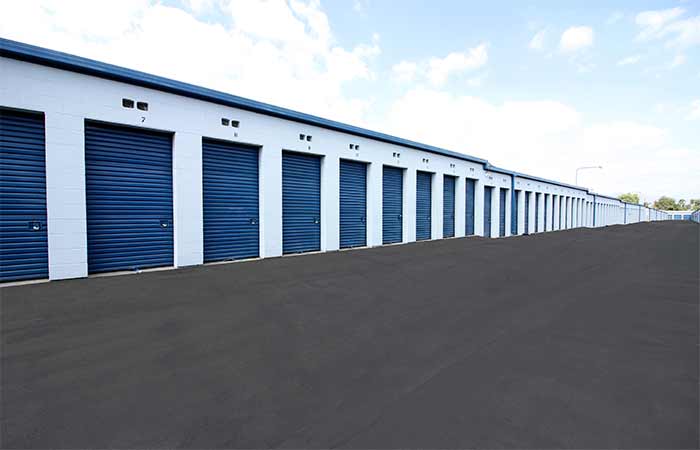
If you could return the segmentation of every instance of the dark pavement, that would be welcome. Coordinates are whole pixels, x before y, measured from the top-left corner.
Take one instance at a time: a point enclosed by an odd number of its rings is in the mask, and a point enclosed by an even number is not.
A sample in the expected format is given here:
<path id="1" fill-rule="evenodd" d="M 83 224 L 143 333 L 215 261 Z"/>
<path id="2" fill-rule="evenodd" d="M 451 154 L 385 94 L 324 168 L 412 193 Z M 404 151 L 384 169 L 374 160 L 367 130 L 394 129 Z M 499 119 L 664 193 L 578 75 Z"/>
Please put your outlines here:
<path id="1" fill-rule="evenodd" d="M 698 348 L 700 226 L 689 222 L 658 222 L 593 230 L 585 229 L 498 240 L 467 238 L 127 275 L 1 288 L 1 448 L 154 448 L 173 447 L 414 448 L 477 447 L 500 448 L 698 448 Z"/>

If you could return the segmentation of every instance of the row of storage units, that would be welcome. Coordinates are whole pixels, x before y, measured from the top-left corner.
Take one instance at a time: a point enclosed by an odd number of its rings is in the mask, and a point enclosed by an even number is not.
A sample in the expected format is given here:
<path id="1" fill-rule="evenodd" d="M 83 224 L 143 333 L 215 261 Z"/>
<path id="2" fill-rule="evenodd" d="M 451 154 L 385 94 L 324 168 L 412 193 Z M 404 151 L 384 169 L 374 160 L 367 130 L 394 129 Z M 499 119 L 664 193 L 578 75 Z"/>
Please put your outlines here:
<path id="1" fill-rule="evenodd" d="M 695 222 L 700 223 L 700 210 L 695 210 L 691 215 L 690 220 Z"/>
<path id="2" fill-rule="evenodd" d="M 71 278 L 99 273 L 185 265 L 475 235 L 494 237 L 661 219 L 654 211 L 572 186 L 493 167 L 487 161 L 287 111 L 224 95 L 202 100 L 202 89 L 183 84 L 177 94 L 169 91 L 176 82 L 136 73 L 127 81 L 113 78 L 129 71 L 30 46 L 13 44 L 14 52 L 2 51 L 8 89 L 0 90 L 0 281 Z M 134 115 L 125 98 L 148 98 L 147 106 Z M 238 117 L 233 128 L 225 115 Z M 112 75 L 96 74 L 97 66 Z M 112 105 L 120 99 L 122 108 Z"/>
<path id="3" fill-rule="evenodd" d="M 689 210 L 673 211 L 667 211 L 667 212 L 671 220 L 692 220 L 693 214 L 693 210 Z"/>

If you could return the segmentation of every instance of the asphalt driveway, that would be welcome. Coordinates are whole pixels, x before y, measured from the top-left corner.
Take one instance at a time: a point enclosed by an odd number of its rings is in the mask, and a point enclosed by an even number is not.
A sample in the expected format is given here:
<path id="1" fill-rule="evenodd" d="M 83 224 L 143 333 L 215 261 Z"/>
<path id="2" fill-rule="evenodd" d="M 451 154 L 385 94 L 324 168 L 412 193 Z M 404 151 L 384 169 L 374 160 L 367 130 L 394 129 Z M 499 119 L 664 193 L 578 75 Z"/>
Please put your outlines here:
<path id="1" fill-rule="evenodd" d="M 6 448 L 123 448 L 127 447 L 246 448 L 274 447 L 411 448 L 425 447 L 698 448 L 698 328 L 700 227 L 690 222 L 659 222 L 592 230 L 584 229 L 497 240 L 467 238 L 154 272 L 1 288 L 1 447 Z"/>

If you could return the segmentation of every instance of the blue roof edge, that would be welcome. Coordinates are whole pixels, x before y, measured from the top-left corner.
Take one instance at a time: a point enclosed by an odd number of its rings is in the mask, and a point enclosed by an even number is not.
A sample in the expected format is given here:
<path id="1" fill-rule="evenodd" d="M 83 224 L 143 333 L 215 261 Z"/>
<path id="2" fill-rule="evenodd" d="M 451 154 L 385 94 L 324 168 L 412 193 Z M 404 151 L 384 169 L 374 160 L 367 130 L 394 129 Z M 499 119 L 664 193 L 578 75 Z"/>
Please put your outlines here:
<path id="1" fill-rule="evenodd" d="M 106 63 L 0 37 L 0 56 L 76 72 L 162 91 L 284 119 L 402 146 L 482 164 L 486 170 L 502 173 L 512 176 L 533 180 L 592 193 L 588 188 L 577 186 L 533 176 L 494 166 L 484 159 L 461 153 L 409 140 L 316 116 L 276 106 L 234 95 Z M 619 200 L 612 197 L 596 194 L 604 197 Z"/>

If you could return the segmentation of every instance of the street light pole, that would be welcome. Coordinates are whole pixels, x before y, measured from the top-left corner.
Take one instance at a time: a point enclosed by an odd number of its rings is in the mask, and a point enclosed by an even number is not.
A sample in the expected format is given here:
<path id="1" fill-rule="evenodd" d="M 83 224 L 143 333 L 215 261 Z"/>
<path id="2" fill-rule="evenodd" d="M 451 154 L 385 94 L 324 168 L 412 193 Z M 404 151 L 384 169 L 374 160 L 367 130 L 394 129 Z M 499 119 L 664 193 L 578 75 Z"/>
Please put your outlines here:
<path id="1" fill-rule="evenodd" d="M 579 186 L 578 185 L 578 174 L 580 170 L 593 169 L 601 169 L 604 167 L 600 166 L 585 166 L 581 167 L 578 167 L 575 172 L 575 185 Z"/>

